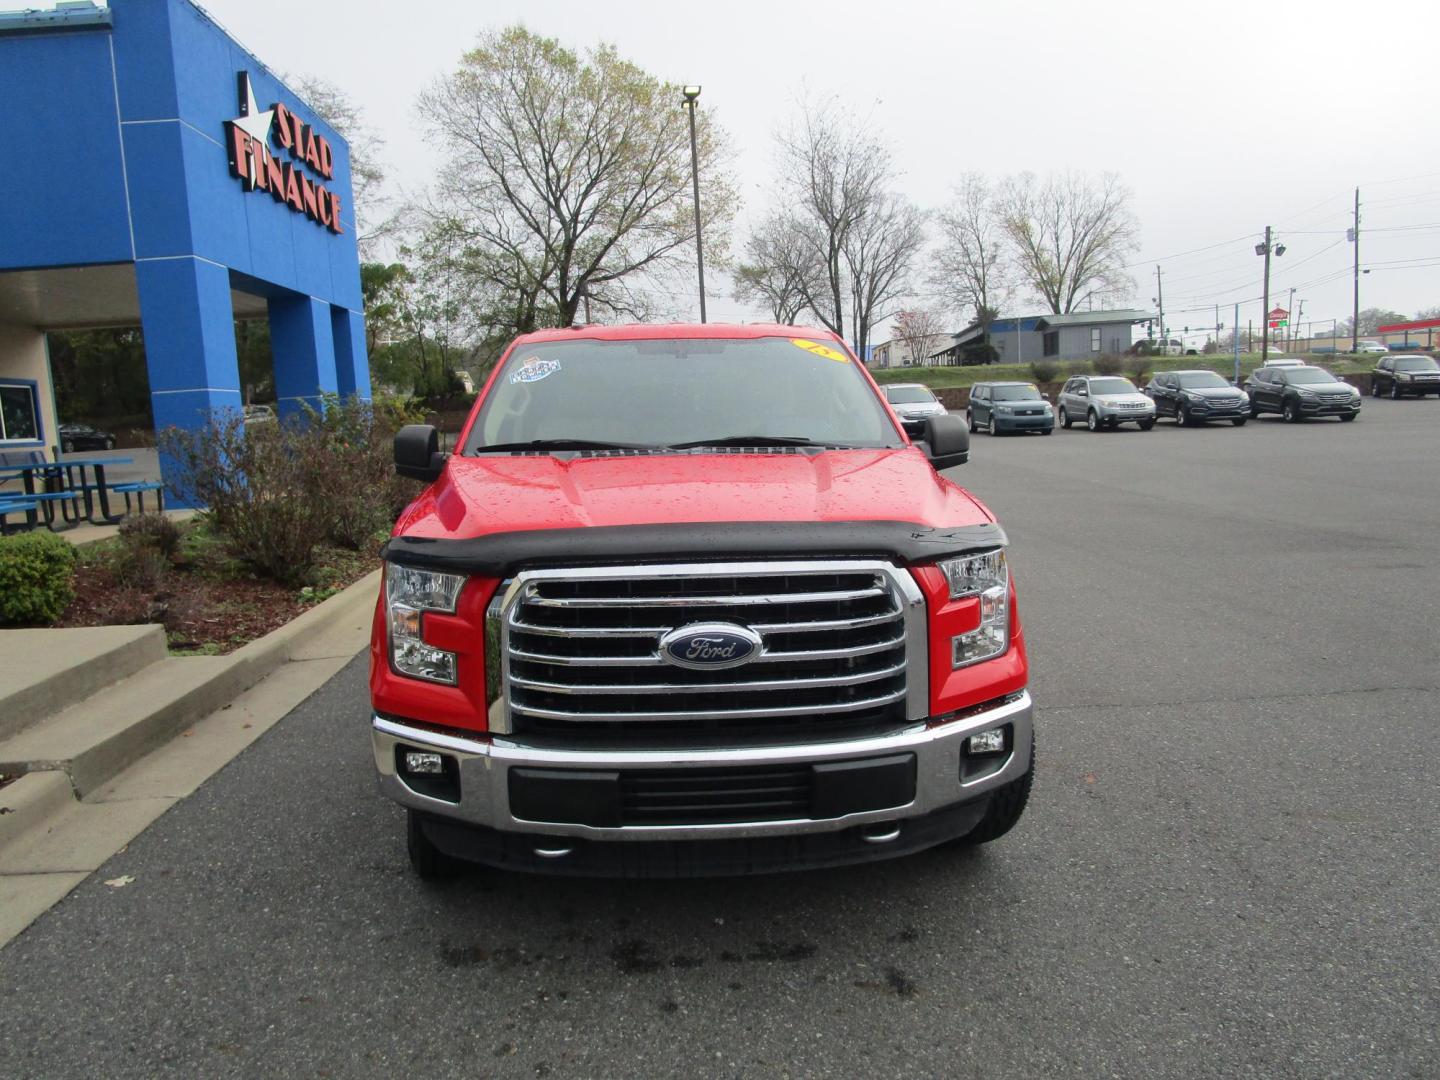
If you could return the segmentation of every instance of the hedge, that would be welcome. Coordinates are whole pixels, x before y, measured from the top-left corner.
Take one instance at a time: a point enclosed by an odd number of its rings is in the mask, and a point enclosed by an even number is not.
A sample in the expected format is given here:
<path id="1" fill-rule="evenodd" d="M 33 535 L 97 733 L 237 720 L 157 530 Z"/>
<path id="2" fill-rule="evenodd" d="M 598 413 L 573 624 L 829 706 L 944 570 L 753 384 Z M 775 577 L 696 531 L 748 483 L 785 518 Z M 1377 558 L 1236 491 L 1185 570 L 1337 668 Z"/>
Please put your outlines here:
<path id="1" fill-rule="evenodd" d="M 32 532 L 0 537 L 0 624 L 50 624 L 58 619 L 74 596 L 73 583 L 76 559 L 74 547 L 63 538 L 46 531 Z"/>

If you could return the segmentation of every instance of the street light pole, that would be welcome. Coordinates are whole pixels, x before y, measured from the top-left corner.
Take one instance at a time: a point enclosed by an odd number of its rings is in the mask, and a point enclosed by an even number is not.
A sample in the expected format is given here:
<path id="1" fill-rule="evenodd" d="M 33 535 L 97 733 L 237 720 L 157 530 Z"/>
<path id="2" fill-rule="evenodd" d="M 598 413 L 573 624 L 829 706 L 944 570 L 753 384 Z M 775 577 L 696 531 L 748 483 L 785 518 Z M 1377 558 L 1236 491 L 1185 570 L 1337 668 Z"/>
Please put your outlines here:
<path id="1" fill-rule="evenodd" d="M 1270 311 L 1269 306 L 1270 284 L 1270 267 L 1272 251 L 1276 257 L 1283 255 L 1286 250 L 1284 244 L 1272 244 L 1272 227 L 1267 225 L 1265 229 L 1265 240 L 1255 246 L 1256 255 L 1264 257 L 1264 274 L 1262 328 L 1262 365 L 1266 362 L 1268 355 Z"/>
<path id="2" fill-rule="evenodd" d="M 698 177 L 698 154 L 696 128 L 696 103 L 702 88 L 696 84 L 682 88 L 683 100 L 682 107 L 686 108 L 689 114 L 690 140 L 692 156 L 692 174 L 699 294 L 700 323 L 706 323 L 706 306 L 700 200 Z"/>

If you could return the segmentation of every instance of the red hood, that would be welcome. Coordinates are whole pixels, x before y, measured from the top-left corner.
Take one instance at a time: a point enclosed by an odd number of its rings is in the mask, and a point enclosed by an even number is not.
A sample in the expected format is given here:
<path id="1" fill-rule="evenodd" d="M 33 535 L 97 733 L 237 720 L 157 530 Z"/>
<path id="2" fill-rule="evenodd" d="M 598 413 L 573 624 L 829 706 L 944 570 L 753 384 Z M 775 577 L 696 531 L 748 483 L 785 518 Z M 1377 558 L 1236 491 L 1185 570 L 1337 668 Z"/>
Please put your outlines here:
<path id="1" fill-rule="evenodd" d="M 452 457 L 442 477 L 415 502 L 397 524 L 395 535 L 455 539 L 475 538 L 492 533 L 555 528 L 694 522 L 901 520 L 938 528 L 992 522 L 989 511 L 956 485 L 939 478 L 918 449 L 854 450 L 804 454 L 700 454 L 560 459 L 553 456 Z"/>

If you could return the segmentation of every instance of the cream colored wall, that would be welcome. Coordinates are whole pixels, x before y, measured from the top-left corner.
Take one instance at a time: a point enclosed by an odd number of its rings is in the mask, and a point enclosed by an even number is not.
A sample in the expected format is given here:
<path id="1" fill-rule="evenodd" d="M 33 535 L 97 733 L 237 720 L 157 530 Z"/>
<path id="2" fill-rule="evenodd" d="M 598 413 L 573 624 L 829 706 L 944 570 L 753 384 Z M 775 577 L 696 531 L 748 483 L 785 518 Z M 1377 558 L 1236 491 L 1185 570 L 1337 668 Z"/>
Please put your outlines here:
<path id="1" fill-rule="evenodd" d="M 55 414 L 45 334 L 31 327 L 0 323 L 0 378 L 9 377 L 36 381 L 39 388 L 39 400 L 42 417 L 42 435 L 47 452 L 58 444 L 58 422 Z"/>

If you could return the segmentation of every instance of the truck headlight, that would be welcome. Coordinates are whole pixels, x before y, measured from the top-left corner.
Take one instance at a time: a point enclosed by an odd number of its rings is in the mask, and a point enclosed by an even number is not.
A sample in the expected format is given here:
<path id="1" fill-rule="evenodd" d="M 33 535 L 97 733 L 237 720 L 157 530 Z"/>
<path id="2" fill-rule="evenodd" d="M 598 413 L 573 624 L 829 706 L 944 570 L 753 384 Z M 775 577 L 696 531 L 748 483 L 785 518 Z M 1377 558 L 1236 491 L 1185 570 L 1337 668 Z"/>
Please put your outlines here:
<path id="1" fill-rule="evenodd" d="M 456 681 L 456 654 L 427 645 L 423 639 L 423 616 L 426 611 L 454 613 L 459 594 L 466 580 L 464 576 L 419 569 L 387 563 L 385 569 L 387 616 L 391 664 L 398 673 L 414 678 L 453 685 Z"/>
<path id="2" fill-rule="evenodd" d="M 1008 646 L 1009 620 L 1009 596 L 1008 567 L 1003 549 L 940 562 L 938 566 L 947 579 L 951 600 L 978 595 L 980 611 L 980 623 L 977 629 L 952 637 L 952 665 L 956 669 L 1001 655 Z"/>

